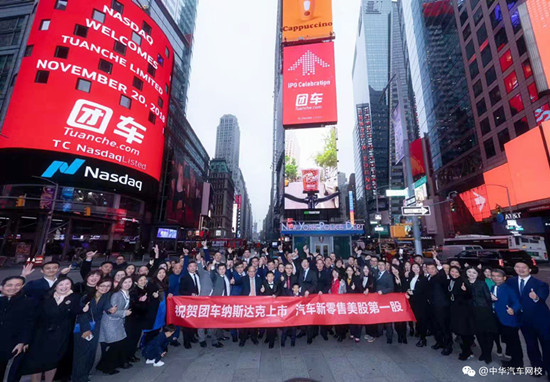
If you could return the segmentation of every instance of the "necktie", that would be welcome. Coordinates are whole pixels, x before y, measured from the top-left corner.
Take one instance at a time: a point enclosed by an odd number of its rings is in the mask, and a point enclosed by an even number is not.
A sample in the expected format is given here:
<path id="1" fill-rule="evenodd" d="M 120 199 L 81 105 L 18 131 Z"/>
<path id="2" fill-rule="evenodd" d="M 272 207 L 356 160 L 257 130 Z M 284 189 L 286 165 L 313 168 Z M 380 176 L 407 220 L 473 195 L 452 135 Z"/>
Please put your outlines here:
<path id="1" fill-rule="evenodd" d="M 303 279 L 305 282 L 306 279 L 308 270 L 307 269 L 304 273 L 304 277 Z"/>
<path id="2" fill-rule="evenodd" d="M 525 281 L 526 280 L 522 279 L 520 281 L 520 295 L 522 295 L 524 287 L 525 287 Z"/>
<path id="3" fill-rule="evenodd" d="M 228 284 L 227 280 L 228 281 L 224 275 L 223 281 L 224 279 L 224 294 L 225 296 L 229 296 L 229 291 Z"/>
<path id="4" fill-rule="evenodd" d="M 256 296 L 256 290 L 255 283 L 255 279 L 250 279 L 250 283 L 251 289 L 250 296 Z"/>
<path id="5" fill-rule="evenodd" d="M 195 274 L 193 274 L 193 277 L 196 289 L 197 289 L 197 292 L 201 292 L 199 290 L 199 284 L 197 279 L 197 275 Z"/>
<path id="6" fill-rule="evenodd" d="M 290 276 L 288 276 L 287 279 L 287 288 L 290 289 L 291 288 L 290 281 Z"/>

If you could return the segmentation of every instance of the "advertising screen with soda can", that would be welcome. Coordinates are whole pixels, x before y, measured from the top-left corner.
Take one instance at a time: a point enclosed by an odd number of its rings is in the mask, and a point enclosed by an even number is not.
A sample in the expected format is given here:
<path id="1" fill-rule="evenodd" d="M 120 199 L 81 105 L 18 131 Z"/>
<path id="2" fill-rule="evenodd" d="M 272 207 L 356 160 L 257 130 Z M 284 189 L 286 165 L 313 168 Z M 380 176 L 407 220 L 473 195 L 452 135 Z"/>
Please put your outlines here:
<path id="1" fill-rule="evenodd" d="M 335 209 L 339 208 L 337 145 L 337 131 L 335 127 L 328 128 L 317 128 L 287 131 L 285 141 L 285 210 L 308 210 Z"/>

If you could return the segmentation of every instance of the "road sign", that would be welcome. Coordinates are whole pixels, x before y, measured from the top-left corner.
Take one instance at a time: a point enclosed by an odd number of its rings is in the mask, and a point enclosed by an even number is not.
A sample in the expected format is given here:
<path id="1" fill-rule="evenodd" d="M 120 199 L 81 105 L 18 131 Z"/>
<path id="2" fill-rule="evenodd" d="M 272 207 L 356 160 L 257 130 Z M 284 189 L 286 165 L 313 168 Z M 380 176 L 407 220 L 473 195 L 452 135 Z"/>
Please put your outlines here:
<path id="1" fill-rule="evenodd" d="M 416 205 L 416 198 L 417 197 L 413 196 L 412 197 L 405 199 L 405 205 L 408 206 L 412 206 Z"/>
<path id="2" fill-rule="evenodd" d="M 402 207 L 402 215 L 407 216 L 424 216 L 431 215 L 431 210 L 429 206 L 409 206 L 405 207 Z"/>

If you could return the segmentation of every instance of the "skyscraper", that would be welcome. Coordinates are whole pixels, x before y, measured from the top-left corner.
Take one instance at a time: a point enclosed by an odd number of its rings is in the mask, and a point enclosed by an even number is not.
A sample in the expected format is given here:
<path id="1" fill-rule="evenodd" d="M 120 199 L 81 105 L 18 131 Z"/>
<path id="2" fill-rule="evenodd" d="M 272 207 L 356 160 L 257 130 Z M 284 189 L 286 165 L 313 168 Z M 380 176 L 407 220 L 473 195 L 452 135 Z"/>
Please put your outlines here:
<path id="1" fill-rule="evenodd" d="M 217 128 L 216 144 L 215 159 L 225 159 L 230 170 L 233 172 L 239 167 L 240 139 L 240 131 L 237 118 L 233 115 L 228 114 L 220 117 L 220 122 Z"/>

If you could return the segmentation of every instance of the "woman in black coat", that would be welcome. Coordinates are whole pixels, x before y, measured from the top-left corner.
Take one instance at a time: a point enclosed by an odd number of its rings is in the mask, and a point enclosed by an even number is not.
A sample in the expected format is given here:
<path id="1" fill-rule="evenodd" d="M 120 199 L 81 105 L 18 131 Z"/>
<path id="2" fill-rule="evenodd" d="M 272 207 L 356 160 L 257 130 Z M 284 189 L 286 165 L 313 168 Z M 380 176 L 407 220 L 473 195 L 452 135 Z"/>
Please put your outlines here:
<path id="1" fill-rule="evenodd" d="M 371 272 L 371 270 L 368 264 L 365 264 L 362 268 L 362 272 L 358 279 L 360 288 L 360 293 L 367 295 L 374 291 L 374 278 Z M 370 324 L 365 326 L 365 337 L 368 342 L 373 342 L 375 337 L 377 336 L 378 326 L 377 324 Z M 359 335 L 361 334 L 359 331 Z"/>
<path id="2" fill-rule="evenodd" d="M 481 349 L 480 361 L 484 361 L 488 364 L 492 362 L 492 351 L 493 343 L 498 333 L 498 328 L 496 318 L 492 310 L 492 301 L 489 289 L 485 281 L 480 278 L 480 273 L 478 269 L 471 267 L 466 270 L 467 284 L 471 290 L 473 311 L 474 329 L 475 334 Z"/>
<path id="3" fill-rule="evenodd" d="M 30 343 L 35 315 L 35 301 L 27 297 L 22 291 L 25 281 L 24 277 L 18 276 L 6 277 L 2 282 L 2 295 L 0 298 L 0 381 L 4 381 L 4 376 L 8 362 L 11 358 L 16 357 L 23 353 L 24 347 Z"/>
<path id="4" fill-rule="evenodd" d="M 394 291 L 397 293 L 405 293 L 409 288 L 408 283 L 401 271 L 400 267 L 399 267 L 394 264 L 391 264 L 390 271 L 394 279 Z M 407 322 L 395 322 L 394 325 L 395 330 L 398 336 L 398 343 L 407 344 Z"/>
<path id="5" fill-rule="evenodd" d="M 85 281 L 75 283 L 73 287 L 73 291 L 81 297 L 87 296 L 95 293 L 96 287 L 98 283 L 102 277 L 102 272 L 99 270 L 94 270 L 89 272 L 87 276 L 85 277 Z"/>
<path id="6" fill-rule="evenodd" d="M 352 266 L 348 265 L 345 269 L 345 276 L 343 280 L 345 285 L 345 294 L 352 293 L 361 293 L 362 289 L 361 288 L 361 283 L 358 276 L 355 275 L 355 270 Z M 361 325 L 349 325 L 350 339 L 354 339 L 356 343 L 360 342 L 361 329 Z"/>
<path id="7" fill-rule="evenodd" d="M 115 313 L 116 308 L 111 307 L 110 300 L 111 296 L 110 292 L 112 288 L 113 282 L 111 278 L 104 278 L 96 284 L 95 293 L 84 296 L 81 301 L 81 305 L 88 306 L 87 311 L 78 316 L 74 332 L 74 347 L 72 377 L 72 382 L 87 382 L 95 360 L 98 343 L 102 317 L 105 312 Z"/>
<path id="8" fill-rule="evenodd" d="M 57 280 L 39 306 L 37 312 L 37 317 L 35 329 L 29 348 L 22 362 L 18 375 L 27 375 L 32 374 L 31 382 L 40 382 L 44 372 L 46 382 L 52 382 L 54 378 L 58 364 L 67 352 L 74 326 L 76 316 L 83 311 L 80 304 L 80 297 L 72 292 L 73 283 L 70 278 L 63 278 Z"/>
<path id="9" fill-rule="evenodd" d="M 429 287 L 428 282 L 422 270 L 421 266 L 417 263 L 413 263 L 407 281 L 409 288 L 407 292 L 410 304 L 416 319 L 416 326 L 415 330 L 419 337 L 419 340 L 416 345 L 418 347 L 422 347 L 426 346 L 426 339 L 428 324 L 428 291 Z"/>
<path id="10" fill-rule="evenodd" d="M 133 313 L 125 319 L 125 328 L 127 335 L 128 352 L 129 356 L 129 362 L 135 362 L 139 361 L 139 358 L 135 356 L 143 330 L 148 329 L 148 323 L 147 319 L 150 301 L 153 298 L 150 294 L 150 289 L 148 289 L 148 279 L 144 274 L 138 277 L 134 286 L 130 291 L 130 309 Z"/>
<path id="11" fill-rule="evenodd" d="M 474 328 L 472 302 L 472 297 L 470 288 L 468 283 L 462 276 L 459 268 L 452 266 L 449 271 L 450 278 L 448 287 L 450 302 L 450 330 L 461 338 L 461 352 L 458 359 L 464 361 L 472 357 L 472 353 L 471 349 L 474 339 Z"/>

